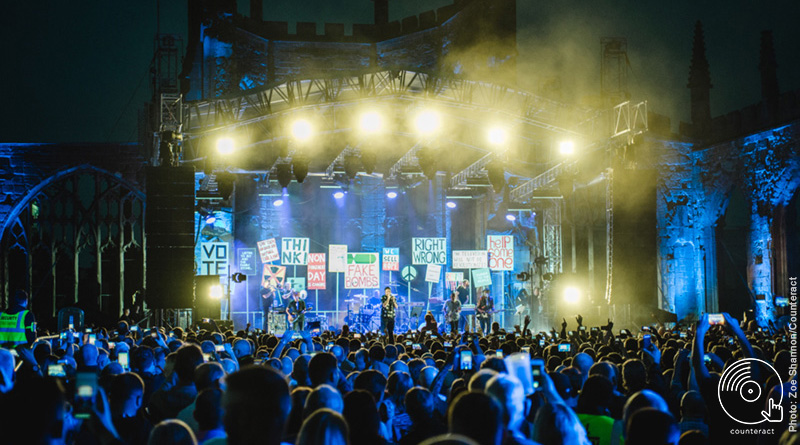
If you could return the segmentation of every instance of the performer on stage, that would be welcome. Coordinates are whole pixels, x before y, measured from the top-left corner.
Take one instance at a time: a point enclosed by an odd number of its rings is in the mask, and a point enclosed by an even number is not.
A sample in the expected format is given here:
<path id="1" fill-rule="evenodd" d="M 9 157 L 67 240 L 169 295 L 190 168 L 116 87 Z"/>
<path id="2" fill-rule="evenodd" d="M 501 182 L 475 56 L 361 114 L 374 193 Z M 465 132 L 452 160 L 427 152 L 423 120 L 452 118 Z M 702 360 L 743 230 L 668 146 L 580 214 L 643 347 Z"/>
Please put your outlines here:
<path id="1" fill-rule="evenodd" d="M 458 298 L 457 294 L 454 292 L 452 292 L 450 298 L 445 304 L 445 308 L 446 318 L 449 322 L 451 327 L 451 332 L 455 333 L 459 332 L 459 320 L 461 313 L 461 303 Z"/>
<path id="2" fill-rule="evenodd" d="M 387 335 L 394 330 L 396 311 L 398 305 L 396 297 L 391 293 L 391 289 L 388 285 L 385 289 L 384 295 L 381 298 L 381 320 L 380 331 Z"/>
<path id="3" fill-rule="evenodd" d="M 458 295 L 458 299 L 461 305 L 462 306 L 469 303 L 470 297 L 470 280 L 463 280 L 461 284 L 456 288 L 456 292 Z M 462 330 L 465 328 L 467 320 L 465 315 L 462 315 L 459 320 L 459 329 Z"/>
<path id="4" fill-rule="evenodd" d="M 489 289 L 484 289 L 480 298 L 476 306 L 477 317 L 482 331 L 484 335 L 488 335 L 490 327 L 492 323 L 492 314 L 494 311 L 494 302 L 490 295 Z"/>
<path id="5" fill-rule="evenodd" d="M 262 320 L 262 324 L 264 333 L 269 333 L 269 313 L 274 302 L 276 291 L 275 287 L 268 283 L 266 287 L 261 287 L 260 293 L 261 297 Z"/>
<path id="6" fill-rule="evenodd" d="M 300 331 L 304 330 L 305 324 L 305 318 L 306 304 L 304 300 L 300 298 L 299 292 L 294 291 L 292 294 L 292 299 L 287 307 L 286 312 L 288 321 L 292 324 L 292 329 L 296 331 Z"/>

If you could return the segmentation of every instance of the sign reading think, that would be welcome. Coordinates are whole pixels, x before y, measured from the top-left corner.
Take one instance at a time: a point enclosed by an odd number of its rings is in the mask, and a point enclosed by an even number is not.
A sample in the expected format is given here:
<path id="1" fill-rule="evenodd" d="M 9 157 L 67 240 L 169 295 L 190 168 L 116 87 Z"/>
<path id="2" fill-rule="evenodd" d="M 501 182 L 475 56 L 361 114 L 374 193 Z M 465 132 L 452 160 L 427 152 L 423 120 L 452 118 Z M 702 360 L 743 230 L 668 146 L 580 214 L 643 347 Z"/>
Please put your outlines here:
<path id="1" fill-rule="evenodd" d="M 229 259 L 228 255 L 229 249 L 228 243 L 209 242 L 207 243 L 201 243 L 201 254 L 199 275 L 220 275 L 227 276 L 228 272 L 228 263 Z"/>
<path id="2" fill-rule="evenodd" d="M 489 268 L 492 270 L 514 270 L 514 245 L 513 236 L 507 235 L 487 235 L 487 244 L 489 255 Z"/>
<path id="3" fill-rule="evenodd" d="M 382 270 L 387 271 L 399 271 L 399 248 L 383 248 Z"/>
<path id="4" fill-rule="evenodd" d="M 242 248 L 237 250 L 238 260 L 238 264 L 239 272 L 249 276 L 255 275 L 257 274 L 256 259 L 256 249 L 250 248 Z"/>
<path id="5" fill-rule="evenodd" d="M 441 275 L 441 271 L 442 267 L 439 265 L 429 264 L 426 271 L 425 281 L 428 282 L 434 283 L 438 282 Z"/>
<path id="6" fill-rule="evenodd" d="M 285 237 L 281 239 L 281 265 L 307 265 L 309 252 L 309 238 L 289 238 Z"/>
<path id="7" fill-rule="evenodd" d="M 412 238 L 412 264 L 416 265 L 421 264 L 438 264 L 443 265 L 447 263 L 446 238 Z"/>
<path id="8" fill-rule="evenodd" d="M 484 268 L 488 267 L 488 252 L 485 250 L 478 250 L 456 251 L 452 251 L 453 269 L 471 269 Z"/>
<path id="9" fill-rule="evenodd" d="M 264 264 L 263 267 L 262 283 L 262 287 L 267 287 L 271 285 L 272 287 L 282 286 L 285 280 L 286 271 L 286 267 L 268 264 Z"/>
<path id="10" fill-rule="evenodd" d="M 260 241 L 257 244 L 262 263 L 268 263 L 272 261 L 279 260 L 280 258 L 276 242 L 274 238 L 269 239 Z"/>
<path id="11" fill-rule="evenodd" d="M 331 244 L 329 247 L 329 260 L 328 271 L 333 273 L 340 272 L 345 272 L 347 267 L 347 255 L 348 245 L 337 245 Z"/>
<path id="12" fill-rule="evenodd" d="M 490 269 L 486 268 L 482 269 L 472 269 L 472 279 L 474 287 L 481 287 L 490 286 L 492 283 L 491 278 L 491 274 Z"/>
<path id="13" fill-rule="evenodd" d="M 308 290 L 324 290 L 326 287 L 326 280 L 325 253 L 310 253 L 309 255 L 307 268 Z"/>
<path id="14" fill-rule="evenodd" d="M 379 253 L 347 253 L 347 266 L 345 272 L 345 289 L 372 289 L 380 287 L 380 278 L 379 257 Z"/>

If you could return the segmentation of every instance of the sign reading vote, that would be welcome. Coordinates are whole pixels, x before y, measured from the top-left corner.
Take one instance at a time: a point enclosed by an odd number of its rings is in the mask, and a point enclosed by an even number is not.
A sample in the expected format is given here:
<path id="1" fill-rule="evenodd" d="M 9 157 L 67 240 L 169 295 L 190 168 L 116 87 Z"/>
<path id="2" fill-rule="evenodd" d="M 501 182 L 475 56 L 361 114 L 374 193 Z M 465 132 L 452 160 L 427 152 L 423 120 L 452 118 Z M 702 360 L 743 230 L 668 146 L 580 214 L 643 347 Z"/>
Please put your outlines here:
<path id="1" fill-rule="evenodd" d="M 268 263 L 272 261 L 275 261 L 280 259 L 278 248 L 276 242 L 274 238 L 269 239 L 260 241 L 257 244 L 262 263 Z"/>
<path id="2" fill-rule="evenodd" d="M 428 264 L 426 272 L 425 281 L 433 283 L 439 282 L 442 267 L 440 265 Z"/>
<path id="3" fill-rule="evenodd" d="M 472 279 L 474 287 L 481 287 L 490 286 L 492 283 L 491 278 L 491 274 L 490 269 L 486 268 L 482 269 L 472 269 Z"/>
<path id="4" fill-rule="evenodd" d="M 453 269 L 471 269 L 484 268 L 488 267 L 488 252 L 485 250 L 476 250 L 458 251 L 454 250 L 452 253 L 453 265 Z"/>
<path id="5" fill-rule="evenodd" d="M 399 248 L 383 248 L 382 270 L 387 271 L 399 271 Z"/>
<path id="6" fill-rule="evenodd" d="M 239 272 L 249 276 L 255 275 L 257 274 L 256 257 L 256 249 L 250 248 L 242 248 L 237 250 L 238 260 L 238 264 Z"/>
<path id="7" fill-rule="evenodd" d="M 345 289 L 366 289 L 379 288 L 380 282 L 379 253 L 357 253 L 349 252 L 347 255 L 347 266 L 345 272 Z"/>
<path id="8" fill-rule="evenodd" d="M 324 290 L 326 287 L 326 278 L 325 253 L 310 253 L 309 255 L 307 268 L 308 288 L 310 290 Z"/>
<path id="9" fill-rule="evenodd" d="M 415 238 L 412 238 L 412 264 L 418 265 L 421 264 L 446 264 L 447 260 L 446 243 L 446 238 Z"/>
<path id="10" fill-rule="evenodd" d="M 285 237 L 281 239 L 281 265 L 307 265 L 309 252 L 309 238 L 297 238 Z"/>
<path id="11" fill-rule="evenodd" d="M 329 247 L 329 267 L 328 271 L 333 273 L 342 272 L 346 272 L 347 262 L 347 257 L 348 245 L 341 245 L 331 244 Z"/>
<path id="12" fill-rule="evenodd" d="M 514 245 L 513 236 L 507 235 L 487 235 L 487 245 L 489 253 L 489 268 L 492 270 L 514 270 Z"/>
<path id="13" fill-rule="evenodd" d="M 199 275 L 222 275 L 227 276 L 228 271 L 229 253 L 229 247 L 228 243 L 209 242 L 207 243 L 201 243 L 201 254 Z"/>

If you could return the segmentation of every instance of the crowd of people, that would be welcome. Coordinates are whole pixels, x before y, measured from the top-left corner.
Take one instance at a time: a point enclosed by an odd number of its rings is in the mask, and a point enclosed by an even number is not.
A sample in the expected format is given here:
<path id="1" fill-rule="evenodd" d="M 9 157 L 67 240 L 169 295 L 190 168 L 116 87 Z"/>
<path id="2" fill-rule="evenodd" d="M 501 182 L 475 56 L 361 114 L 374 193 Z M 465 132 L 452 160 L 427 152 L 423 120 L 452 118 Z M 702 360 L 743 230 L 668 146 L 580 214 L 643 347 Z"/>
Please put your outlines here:
<path id="1" fill-rule="evenodd" d="M 790 396 L 783 397 L 783 421 L 761 426 L 773 429 L 771 433 L 731 435 L 744 427 L 725 414 L 716 395 L 721 372 L 741 358 L 757 358 L 771 364 L 781 375 L 754 375 L 753 379 L 763 393 L 790 392 L 790 332 L 774 325 L 758 328 L 753 320 L 737 320 L 723 313 L 721 323 L 705 314 L 694 325 L 682 328 L 647 327 L 636 333 L 615 329 L 612 321 L 603 326 L 584 326 L 582 317 L 562 321 L 560 331 L 530 332 L 529 320 L 507 332 L 494 322 L 488 334 L 442 331 L 433 321 L 420 330 L 399 333 L 351 333 L 346 325 L 340 330 L 317 333 L 291 329 L 277 336 L 259 330 L 221 331 L 212 322 L 187 329 L 143 328 L 121 321 L 113 328 L 73 326 L 55 334 L 21 335 L 0 350 L 0 444 L 351 444 L 571 444 L 630 445 L 731 443 L 800 444 L 799 434 L 787 431 Z M 24 310 L 21 296 L 17 309 Z"/>

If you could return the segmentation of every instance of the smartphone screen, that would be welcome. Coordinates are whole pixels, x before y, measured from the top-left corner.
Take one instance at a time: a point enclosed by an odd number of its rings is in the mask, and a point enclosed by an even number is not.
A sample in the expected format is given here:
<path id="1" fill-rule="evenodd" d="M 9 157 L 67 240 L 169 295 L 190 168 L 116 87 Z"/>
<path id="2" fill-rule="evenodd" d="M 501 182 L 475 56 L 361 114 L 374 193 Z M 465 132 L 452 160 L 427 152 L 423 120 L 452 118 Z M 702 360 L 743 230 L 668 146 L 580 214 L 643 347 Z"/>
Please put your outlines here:
<path id="1" fill-rule="evenodd" d="M 461 356 L 460 361 L 460 365 L 459 369 L 463 371 L 464 370 L 473 370 L 473 354 L 471 350 L 462 350 L 460 356 Z"/>
<path id="2" fill-rule="evenodd" d="M 558 347 L 558 351 L 561 352 L 570 352 L 571 348 L 571 344 L 567 343 L 565 344 L 559 344 Z"/>
<path id="3" fill-rule="evenodd" d="M 431 338 L 436 339 L 439 337 L 436 335 L 431 335 Z"/>
<path id="4" fill-rule="evenodd" d="M 124 370 L 127 371 L 129 370 L 129 356 L 127 351 L 123 351 L 118 353 L 118 361 Z"/>
<path id="5" fill-rule="evenodd" d="M 679 336 L 683 339 L 686 338 L 687 335 L 686 332 L 680 332 Z"/>
<path id="6" fill-rule="evenodd" d="M 94 345 L 96 342 L 96 334 L 93 333 L 88 335 L 88 344 Z"/>
<path id="7" fill-rule="evenodd" d="M 359 339 L 361 338 L 361 334 L 359 333 L 355 333 L 354 336 L 355 339 Z"/>
<path id="8" fill-rule="evenodd" d="M 641 329 L 644 332 L 650 332 L 650 327 L 648 326 L 642 326 Z"/>
<path id="9" fill-rule="evenodd" d="M 497 350 L 496 353 L 496 357 L 499 358 L 503 358 L 504 356 L 504 354 L 502 350 Z"/>
<path id="10" fill-rule="evenodd" d="M 540 339 L 539 342 L 539 346 L 540 348 L 544 348 L 545 346 L 545 341 L 544 339 Z"/>
<path id="11" fill-rule="evenodd" d="M 224 352 L 225 350 L 225 349 L 224 345 L 215 345 L 215 351 L 218 352 Z"/>
<path id="12" fill-rule="evenodd" d="M 724 324 L 724 316 L 720 313 L 717 313 L 713 314 L 709 314 L 708 317 L 709 324 L 712 325 Z"/>
<path id="13" fill-rule="evenodd" d="M 212 360 L 212 358 L 211 354 L 207 353 L 203 353 L 204 361 L 204 362 L 208 362 Z"/>
<path id="14" fill-rule="evenodd" d="M 139 328 L 138 326 L 132 326 L 130 329 L 131 331 L 136 332 L 140 329 Z"/>
<path id="15" fill-rule="evenodd" d="M 66 338 L 67 333 L 65 332 L 61 332 L 60 337 L 61 340 L 65 340 Z"/>
<path id="16" fill-rule="evenodd" d="M 85 419 L 89 418 L 92 411 L 93 402 L 97 389 L 97 374 L 93 372 L 80 372 L 77 374 L 76 385 L 76 390 L 74 410 L 75 416 L 76 418 Z"/>
<path id="17" fill-rule="evenodd" d="M 445 342 L 444 343 L 444 347 L 447 348 L 451 348 L 452 346 L 452 342 L 447 341 Z"/>
<path id="18" fill-rule="evenodd" d="M 421 350 L 421 345 L 418 343 L 413 343 L 412 346 L 413 350 Z"/>
<path id="19" fill-rule="evenodd" d="M 530 347 L 526 346 L 525 346 L 521 348 L 521 352 L 524 353 L 530 353 Z"/>
<path id="20" fill-rule="evenodd" d="M 531 359 L 531 365 L 533 380 L 533 384 L 534 390 L 540 388 L 543 384 L 544 379 L 543 374 L 545 371 L 544 359 Z"/>
<path id="21" fill-rule="evenodd" d="M 65 368 L 63 364 L 58 363 L 56 364 L 52 364 L 48 365 L 48 376 L 55 377 L 59 377 L 66 378 L 66 372 Z"/>
<path id="22" fill-rule="evenodd" d="M 711 358 L 708 354 L 704 354 L 704 361 L 707 365 L 708 364 L 711 362 Z"/>
<path id="23" fill-rule="evenodd" d="M 580 326 L 579 329 L 579 331 L 586 331 L 586 327 L 584 326 Z"/>

